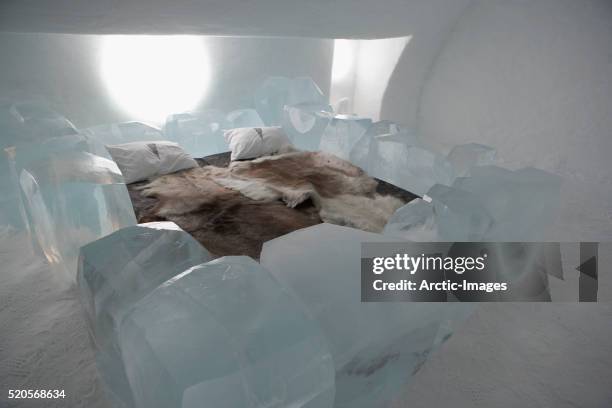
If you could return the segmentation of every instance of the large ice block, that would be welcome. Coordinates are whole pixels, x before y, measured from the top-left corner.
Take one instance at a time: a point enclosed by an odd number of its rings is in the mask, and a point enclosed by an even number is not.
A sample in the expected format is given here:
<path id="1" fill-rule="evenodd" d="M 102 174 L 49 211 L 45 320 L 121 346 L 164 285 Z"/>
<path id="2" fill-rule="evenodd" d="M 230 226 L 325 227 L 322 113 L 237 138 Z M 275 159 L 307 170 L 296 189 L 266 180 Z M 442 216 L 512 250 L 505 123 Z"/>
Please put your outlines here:
<path id="1" fill-rule="evenodd" d="M 480 241 L 484 239 L 492 228 L 494 228 L 495 222 L 493 218 L 480 202 L 478 198 L 471 193 L 452 187 L 436 184 L 428 191 L 426 195 L 433 205 L 438 236 L 438 240 L 443 241 Z"/>
<path id="2" fill-rule="evenodd" d="M 81 136 L 66 136 L 59 138 L 52 138 L 40 143 L 17 147 L 11 157 L 12 176 L 20 187 L 28 223 L 32 232 L 35 247 L 39 247 L 52 266 L 67 283 L 74 281 L 76 274 L 76 259 L 81 246 L 108 234 L 124 226 L 134 225 L 136 221 L 132 205 L 120 171 L 113 160 L 88 152 L 93 142 Z M 105 151 L 103 147 L 95 148 Z"/>
<path id="3" fill-rule="evenodd" d="M 187 233 L 171 222 L 158 222 L 138 225 L 124 228 L 82 247 L 79 256 L 77 279 L 81 297 L 88 317 L 91 336 L 96 346 L 96 360 L 112 400 L 119 406 L 132 406 L 132 397 L 121 359 L 121 355 L 117 340 L 117 330 L 126 310 L 165 281 L 194 266 L 209 261 L 211 257 L 206 249 Z"/>
<path id="4" fill-rule="evenodd" d="M 255 109 L 241 109 L 235 110 L 228 113 L 225 118 L 228 128 L 258 127 L 266 126 Z"/>
<path id="5" fill-rule="evenodd" d="M 316 83 L 310 77 L 296 77 L 291 81 L 287 104 L 292 105 L 303 103 L 312 103 L 325 104 L 329 102 Z"/>
<path id="6" fill-rule="evenodd" d="M 213 154 L 224 152 L 228 150 L 228 146 L 224 139 L 223 134 L 224 130 L 230 127 L 222 111 L 215 110 L 207 110 L 207 111 L 183 113 L 171 115 L 166 122 L 164 129 L 164 134 L 167 139 L 176 142 L 194 157 L 202 157 Z"/>
<path id="7" fill-rule="evenodd" d="M 141 122 L 132 121 L 128 122 L 118 123 L 99 125 L 80 130 L 82 135 L 95 140 L 105 145 L 119 144 L 142 141 L 150 141 L 163 140 L 164 138 L 160 129 Z"/>
<path id="8" fill-rule="evenodd" d="M 468 143 L 470 144 L 457 145 L 451 150 L 447 156 L 448 161 L 450 162 L 454 169 L 455 175 L 461 177 L 468 176 L 472 167 L 477 166 L 494 165 L 498 154 L 494 148 L 484 145 L 476 143 Z"/>
<path id="9" fill-rule="evenodd" d="M 137 408 L 197 407 L 293 407 L 332 408 L 334 398 L 334 365 L 327 343 L 317 323 L 303 308 L 299 301 L 279 284 L 269 272 L 249 257 L 225 257 L 190 269 L 163 284 L 137 303 L 126 315 L 120 327 L 119 340 L 126 371 Z"/>
<path id="10" fill-rule="evenodd" d="M 411 241 L 420 242 L 439 241 L 438 234 L 437 225 L 434 213 L 434 208 L 432 203 L 418 198 L 409 202 L 395 211 L 384 227 L 383 234 L 389 235 Z"/>
<path id="11" fill-rule="evenodd" d="M 493 218 L 495 223 L 482 239 L 492 241 L 528 241 L 541 239 L 545 226 L 554 221 L 559 205 L 561 177 L 538 169 L 528 168 L 513 171 L 494 166 L 480 166 L 471 168 L 470 177 L 460 177 L 455 180 L 453 187 L 472 193 Z"/>
<path id="12" fill-rule="evenodd" d="M 277 76 L 267 78 L 255 92 L 254 101 L 257 110 L 260 115 L 267 126 L 273 126 L 282 125 L 284 121 L 284 112 L 285 106 L 295 106 L 300 105 L 309 106 L 324 106 L 328 105 L 328 101 L 320 89 L 312 79 L 308 77 L 299 77 L 292 79 Z"/>
<path id="13" fill-rule="evenodd" d="M 267 78 L 256 90 L 254 94 L 254 103 L 257 111 L 264 122 L 268 126 L 277 126 L 282 124 L 284 107 L 287 103 L 289 97 L 291 82 L 290 78 L 276 76 Z"/>
<path id="14" fill-rule="evenodd" d="M 424 194 L 435 184 L 451 185 L 454 177 L 452 167 L 445 157 L 429 150 L 415 146 L 408 146 L 407 144 L 394 141 L 388 141 L 378 145 L 378 151 L 370 163 L 369 173 L 373 176 L 396 185 L 420 196 Z"/>
<path id="15" fill-rule="evenodd" d="M 387 236 L 329 224 L 321 224 L 299 230 L 265 243 L 261 255 L 261 264 L 273 274 L 283 286 L 290 288 L 300 299 L 318 322 L 329 342 L 336 369 L 336 397 L 334 407 L 341 408 L 380 407 L 393 398 L 425 360 L 435 345 L 439 344 L 440 324 L 451 319 L 456 308 L 465 308 L 455 303 L 363 303 L 360 298 L 361 288 L 361 242 L 388 242 L 392 240 Z"/>
<path id="16" fill-rule="evenodd" d="M 21 102 L 3 106 L 0 110 L 0 127 L 2 130 L 0 137 L 0 145 L 4 147 L 8 146 L 31 143 L 44 140 L 50 138 L 77 134 L 76 128 L 68 119 L 54 111 L 44 104 L 35 102 Z"/>
<path id="17" fill-rule="evenodd" d="M 294 105 L 285 105 L 283 115 L 283 120 L 282 127 L 296 148 L 313 151 L 318 150 L 323 133 L 328 126 L 333 115 L 332 107 L 328 104 L 322 103 L 302 103 Z"/>
<path id="18" fill-rule="evenodd" d="M 345 160 L 349 160 L 351 151 L 355 145 L 367 131 L 372 124 L 371 119 L 352 115 L 335 115 L 332 119 L 322 136 L 319 148 L 323 151 L 333 154 Z"/>
<path id="19" fill-rule="evenodd" d="M 372 167 L 370 163 L 375 163 L 380 160 L 386 161 L 393 160 L 392 156 L 397 147 L 396 143 L 403 144 L 408 146 L 419 145 L 419 141 L 414 132 L 403 126 L 387 120 L 383 120 L 372 124 L 369 128 L 353 147 L 350 153 L 350 161 L 356 165 L 367 171 Z"/>

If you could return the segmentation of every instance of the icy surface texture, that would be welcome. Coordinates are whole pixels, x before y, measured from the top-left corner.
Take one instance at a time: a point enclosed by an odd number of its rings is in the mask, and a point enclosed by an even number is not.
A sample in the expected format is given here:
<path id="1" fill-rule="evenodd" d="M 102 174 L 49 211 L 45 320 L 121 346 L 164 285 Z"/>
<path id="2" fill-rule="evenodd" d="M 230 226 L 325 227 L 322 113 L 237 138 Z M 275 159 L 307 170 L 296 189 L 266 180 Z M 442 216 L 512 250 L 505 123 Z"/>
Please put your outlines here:
<path id="1" fill-rule="evenodd" d="M 254 96 L 254 103 L 257 111 L 264 122 L 268 126 L 278 126 L 282 124 L 284 107 L 288 103 L 291 85 L 291 81 L 288 77 L 268 77 L 256 90 Z"/>
<path id="2" fill-rule="evenodd" d="M 321 138 L 333 115 L 333 111 L 327 99 L 320 89 L 312 79 L 307 77 L 301 77 L 290 79 L 279 77 L 268 78 L 256 92 L 255 101 L 258 111 L 262 111 L 265 116 L 275 121 L 280 117 L 280 124 L 296 147 L 305 150 L 318 150 Z"/>
<path id="3" fill-rule="evenodd" d="M 438 228 L 434 214 L 434 208 L 432 203 L 418 198 L 411 201 L 396 211 L 389 220 L 382 233 L 415 242 L 439 241 L 437 228 Z"/>
<path id="4" fill-rule="evenodd" d="M 497 151 L 493 148 L 485 145 L 474 143 L 468 143 L 470 144 L 457 145 L 450 151 L 447 157 L 454 169 L 455 175 L 461 177 L 468 176 L 472 167 L 477 166 L 494 165 L 497 157 Z"/>
<path id="5" fill-rule="evenodd" d="M 451 185 L 454 177 L 453 170 L 450 164 L 444 156 L 423 148 L 393 141 L 388 141 L 378 145 L 377 153 L 370 161 L 369 173 L 373 176 L 396 185 L 420 196 L 424 194 L 435 184 Z"/>
<path id="6" fill-rule="evenodd" d="M 476 197 L 468 192 L 436 183 L 422 199 L 415 199 L 397 210 L 389 220 L 385 227 L 383 233 L 396 237 L 416 242 L 439 241 L 459 242 L 464 241 L 481 241 L 494 225 L 494 220 L 485 208 L 481 205 Z"/>
<path id="7" fill-rule="evenodd" d="M 350 153 L 350 161 L 368 172 L 371 167 L 374 167 L 379 160 L 393 160 L 393 155 L 399 144 L 410 146 L 419 145 L 418 139 L 413 132 L 403 126 L 390 121 L 383 120 L 372 124 L 365 133 L 353 147 Z"/>
<path id="8" fill-rule="evenodd" d="M 439 240 L 446 241 L 481 241 L 489 232 L 494 225 L 494 220 L 488 212 L 474 195 L 468 192 L 458 189 L 438 184 L 436 184 L 428 191 L 427 195 L 430 200 L 434 210 Z"/>
<path id="9" fill-rule="evenodd" d="M 297 105 L 285 106 L 284 111 L 283 128 L 295 147 L 300 149 L 313 151 L 318 150 L 323 133 L 328 126 L 333 115 L 332 109 L 328 104 L 312 103 L 302 103 Z"/>
<path id="10" fill-rule="evenodd" d="M 424 195 L 423 199 L 411 202 L 396 211 L 385 227 L 384 233 L 416 241 L 537 241 L 541 239 L 546 227 L 554 221 L 557 211 L 560 192 L 561 177 L 536 169 L 528 168 L 512 171 L 493 166 L 472 167 L 470 177 L 458 177 L 452 187 L 436 184 Z"/>
<path id="11" fill-rule="evenodd" d="M 136 222 L 131 202 L 121 174 L 115 163 L 109 158 L 90 153 L 91 150 L 107 152 L 104 148 L 81 136 L 65 136 L 49 139 L 40 143 L 17 147 L 9 160 L 13 179 L 20 188 L 24 211 L 32 236 L 34 247 L 39 248 L 53 267 L 66 282 L 74 281 L 76 274 L 76 259 L 81 246 L 108 234 L 124 226 L 134 225 Z"/>
<path id="12" fill-rule="evenodd" d="M 172 115 L 168 118 L 164 128 L 164 134 L 167 140 L 173 141 L 177 143 L 191 155 L 194 157 L 202 157 L 213 154 L 224 152 L 228 150 L 228 146 L 223 137 L 223 133 L 229 126 L 222 111 L 214 110 L 207 110 L 207 111 L 184 113 Z"/>
<path id="13" fill-rule="evenodd" d="M 355 145 L 369 129 L 372 124 L 371 119 L 350 115 L 335 115 L 332 119 L 329 125 L 322 136 L 319 148 L 323 151 L 333 154 L 345 160 L 350 160 L 351 151 Z"/>
<path id="14" fill-rule="evenodd" d="M 99 369 L 107 383 L 111 398 L 116 401 L 116 405 L 130 406 L 132 402 L 131 393 L 122 363 L 117 340 L 117 328 L 126 310 L 162 283 L 195 265 L 209 261 L 210 257 L 209 253 L 187 233 L 171 222 L 159 222 L 126 227 L 81 248 L 78 265 L 78 284 L 81 296 L 89 320 L 91 336 L 96 345 L 96 358 Z"/>
<path id="15" fill-rule="evenodd" d="M 126 371 L 133 393 L 135 404 L 138 408 L 199 407 L 204 405 L 214 407 L 332 407 L 334 398 L 334 365 L 326 341 L 317 324 L 304 310 L 300 302 L 277 282 L 268 271 L 249 257 L 225 257 L 193 268 L 163 284 L 137 303 L 126 315 L 120 327 L 119 338 Z"/>
<path id="16" fill-rule="evenodd" d="M 453 187 L 472 193 L 475 197 L 494 219 L 494 223 L 490 230 L 483 236 L 483 240 L 494 241 L 524 241 L 539 240 L 546 226 L 554 221 L 558 210 L 561 182 L 561 177 L 544 171 L 532 168 L 525 168 L 513 171 L 494 166 L 472 167 L 469 177 L 462 177 L 455 180 Z"/>
<path id="17" fill-rule="evenodd" d="M 3 132 L 0 136 L 0 147 L 4 147 L 39 141 L 50 138 L 77 134 L 77 130 L 71 122 L 63 116 L 52 110 L 44 104 L 28 102 L 4 105 L 0 109 L 0 128 Z"/>
<path id="18" fill-rule="evenodd" d="M 0 106 L 0 226 L 10 226 L 19 229 L 28 229 L 27 221 L 23 211 L 23 202 L 20 195 L 19 180 L 15 176 L 14 161 L 8 157 L 14 157 L 15 146 L 26 145 L 33 143 L 39 143 L 51 138 L 77 134 L 75 127 L 68 119 L 48 108 L 45 104 L 29 102 L 17 103 L 3 102 Z"/>
<path id="19" fill-rule="evenodd" d="M 227 123 L 228 128 L 258 127 L 266 126 L 255 109 L 239 109 L 228 113 L 225 118 Z"/>
<path id="20" fill-rule="evenodd" d="M 277 76 L 267 78 L 256 90 L 254 96 L 254 103 L 257 111 L 260 115 L 267 126 L 277 126 L 283 124 L 283 119 L 285 106 L 307 105 L 314 106 L 328 105 L 327 99 L 320 89 L 312 79 L 308 77 L 299 77 L 291 79 L 284 77 Z"/>
<path id="21" fill-rule="evenodd" d="M 142 141 L 150 141 L 163 140 L 164 138 L 161 131 L 157 128 L 151 126 L 140 122 L 125 122 L 123 123 L 108 124 L 95 126 L 81 130 L 80 133 L 87 137 L 95 140 L 105 145 L 119 144 Z"/>
<path id="22" fill-rule="evenodd" d="M 448 326 L 444 329 L 442 334 L 440 325 L 452 319 L 457 309 L 466 307 L 456 303 L 361 303 L 360 298 L 361 242 L 388 242 L 390 237 L 329 224 L 320 224 L 315 226 L 303 229 L 265 243 L 261 255 L 261 264 L 273 274 L 283 286 L 290 288 L 301 300 L 320 325 L 330 344 L 336 370 L 336 394 L 335 407 L 377 407 L 392 399 L 424 361 L 435 346 L 448 335 Z"/>

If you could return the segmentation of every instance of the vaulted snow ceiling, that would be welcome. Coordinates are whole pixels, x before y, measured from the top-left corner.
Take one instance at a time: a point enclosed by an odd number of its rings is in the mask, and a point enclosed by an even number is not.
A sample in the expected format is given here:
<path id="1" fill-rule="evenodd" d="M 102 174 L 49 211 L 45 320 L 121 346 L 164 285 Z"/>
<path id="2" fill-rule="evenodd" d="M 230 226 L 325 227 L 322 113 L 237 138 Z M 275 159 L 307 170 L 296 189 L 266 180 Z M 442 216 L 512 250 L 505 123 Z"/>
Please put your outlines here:
<path id="1" fill-rule="evenodd" d="M 422 25 L 425 20 L 432 25 L 456 12 L 459 5 L 465 5 L 466 1 L 448 0 L 93 0 L 0 0 L 0 31 L 99 34 L 192 34 L 258 36 L 289 36 L 335 38 L 378 38 L 400 36 L 411 34 L 415 25 Z"/>

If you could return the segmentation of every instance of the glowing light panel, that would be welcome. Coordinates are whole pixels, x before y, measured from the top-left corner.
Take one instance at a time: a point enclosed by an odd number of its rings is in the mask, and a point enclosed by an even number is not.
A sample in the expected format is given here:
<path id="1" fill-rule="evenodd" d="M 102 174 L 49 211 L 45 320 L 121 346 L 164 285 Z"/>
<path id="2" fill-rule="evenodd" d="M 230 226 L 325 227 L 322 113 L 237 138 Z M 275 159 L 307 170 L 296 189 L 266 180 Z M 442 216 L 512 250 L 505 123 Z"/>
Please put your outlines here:
<path id="1" fill-rule="evenodd" d="M 195 108 L 205 95 L 210 81 L 210 66 L 207 52 L 202 38 L 191 36 L 132 36 L 119 35 L 104 37 L 101 49 L 101 74 L 111 96 L 121 108 L 127 112 L 134 119 L 162 123 L 169 114 L 187 111 Z"/>

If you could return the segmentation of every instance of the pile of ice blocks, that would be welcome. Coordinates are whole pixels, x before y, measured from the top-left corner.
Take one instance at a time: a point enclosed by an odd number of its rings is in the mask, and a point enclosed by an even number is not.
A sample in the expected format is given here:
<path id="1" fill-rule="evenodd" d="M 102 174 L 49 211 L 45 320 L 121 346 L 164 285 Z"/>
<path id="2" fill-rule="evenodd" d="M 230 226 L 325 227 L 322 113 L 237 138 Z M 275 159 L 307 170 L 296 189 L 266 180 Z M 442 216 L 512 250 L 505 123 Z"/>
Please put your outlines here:
<path id="1" fill-rule="evenodd" d="M 414 201 L 397 210 L 385 228 L 385 233 L 416 241 L 536 241 L 542 238 L 546 226 L 553 222 L 559 205 L 561 177 L 535 168 L 525 168 L 513 171 L 494 166 L 478 166 L 471 168 L 469 177 L 457 177 L 451 186 L 435 184 L 422 199 Z"/>
<path id="2" fill-rule="evenodd" d="M 9 206 L 13 208 L 11 218 L 2 221 L 13 225 L 17 224 L 29 234 L 34 251 L 41 253 L 64 282 L 69 283 L 74 282 L 76 271 L 76 260 L 80 247 L 125 226 L 134 225 L 136 221 L 130 199 L 120 171 L 102 144 L 96 140 L 77 133 L 67 120 L 47 109 L 30 107 L 26 110 L 22 105 L 14 105 L 4 115 L 17 121 L 7 128 L 20 136 L 19 129 L 23 132 L 24 138 L 3 139 L 3 143 L 13 143 L 2 150 L 3 162 L 7 170 L 2 183 L 3 193 L 10 197 Z M 34 122 L 37 133 L 28 132 Z"/>
<path id="3" fill-rule="evenodd" d="M 385 406 L 418 369 L 432 351 L 451 335 L 454 326 L 469 314 L 471 306 L 458 303 L 361 303 L 360 298 L 360 242 L 389 241 L 386 236 L 328 224 L 303 229 L 268 242 L 264 245 L 260 264 L 247 257 L 227 257 L 211 261 L 207 252 L 186 233 L 169 222 L 125 228 L 82 248 L 79 264 L 79 285 L 91 326 L 91 333 L 97 348 L 97 363 L 115 404 L 124 407 L 199 407 L 204 400 L 210 406 L 270 407 L 305 406 L 316 408 Z"/>
<path id="4" fill-rule="evenodd" d="M 104 145 L 110 145 L 134 142 L 163 140 L 164 138 L 160 129 L 141 122 L 125 122 L 119 123 L 100 125 L 87 128 L 80 131 L 81 134 Z"/>
<path id="5" fill-rule="evenodd" d="M 325 152 L 333 154 L 345 160 L 349 160 L 351 151 L 357 143 L 372 125 L 372 119 L 349 115 L 335 115 L 331 120 L 329 124 L 323 133 L 319 146 L 319 149 Z"/>
<path id="6" fill-rule="evenodd" d="M 82 247 L 80 251 L 77 280 L 90 326 L 90 333 L 96 347 L 96 360 L 115 406 L 133 406 L 132 395 L 122 362 L 120 349 L 117 340 L 119 326 L 127 310 L 134 304 L 164 282 L 195 265 L 208 261 L 212 258 L 205 249 L 187 233 L 171 222 L 144 224 L 123 228 L 107 236 Z"/>
<path id="7" fill-rule="evenodd" d="M 227 145 L 223 137 L 223 130 L 227 128 L 225 116 L 222 112 L 214 110 L 177 114 L 169 116 L 164 127 L 164 134 L 167 139 L 176 142 L 190 154 L 195 157 L 201 157 L 225 151 L 227 150 Z"/>
<path id="8" fill-rule="evenodd" d="M 0 103 L 0 226 L 21 229 L 26 227 L 18 183 L 11 175 L 9 157 L 14 156 L 15 146 L 31 144 L 54 137 L 77 134 L 77 130 L 71 122 L 42 104 L 29 102 L 17 103 L 7 103 Z"/>
<path id="9" fill-rule="evenodd" d="M 430 354 L 450 333 L 452 323 L 464 318 L 471 309 L 470 305 L 458 303 L 363 303 L 360 298 L 361 242 L 388 242 L 390 237 L 330 224 L 320 224 L 315 226 L 299 230 L 265 243 L 261 255 L 261 265 L 269 270 L 282 285 L 292 290 L 319 324 L 328 342 L 335 365 L 335 407 L 382 407 L 395 397 L 401 388 L 420 367 Z"/>
<path id="10" fill-rule="evenodd" d="M 269 77 L 255 90 L 254 103 L 257 111 L 267 126 L 282 126 L 292 142 L 297 148 L 307 150 L 318 150 L 321 138 L 333 115 L 333 111 L 327 99 L 313 80 L 306 77 L 300 77 L 292 79 L 281 77 Z"/>

